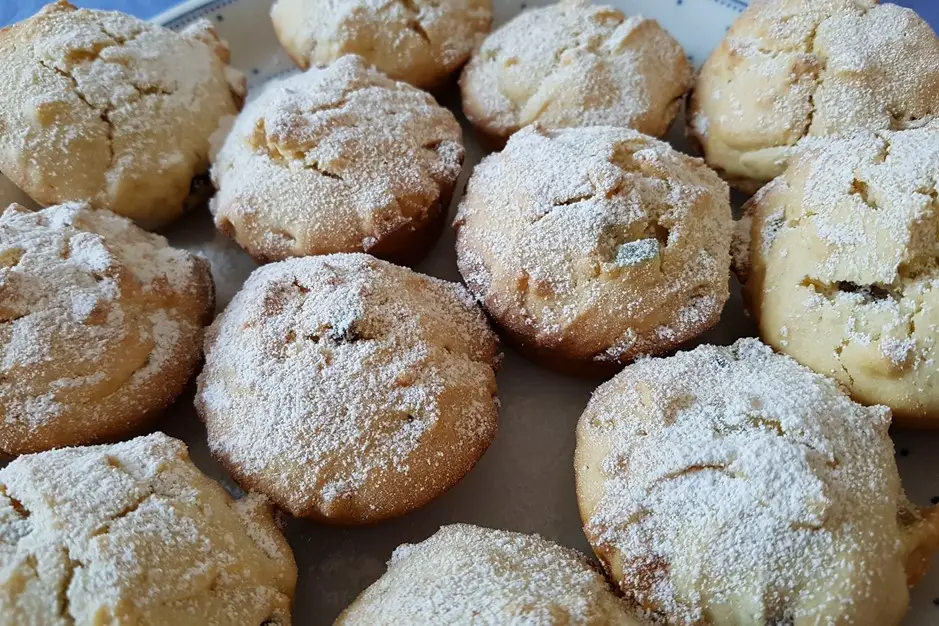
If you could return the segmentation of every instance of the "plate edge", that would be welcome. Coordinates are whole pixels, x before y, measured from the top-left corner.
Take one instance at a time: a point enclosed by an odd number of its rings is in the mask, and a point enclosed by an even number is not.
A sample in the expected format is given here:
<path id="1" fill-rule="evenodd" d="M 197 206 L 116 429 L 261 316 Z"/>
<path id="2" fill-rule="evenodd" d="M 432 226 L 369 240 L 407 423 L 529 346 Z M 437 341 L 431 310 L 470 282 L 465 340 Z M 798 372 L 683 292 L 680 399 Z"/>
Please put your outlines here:
<path id="1" fill-rule="evenodd" d="M 201 10 L 209 10 L 210 5 L 222 5 L 233 4 L 235 0 L 185 0 L 152 17 L 149 21 L 163 25 L 178 20 L 186 15 L 186 14 Z"/>

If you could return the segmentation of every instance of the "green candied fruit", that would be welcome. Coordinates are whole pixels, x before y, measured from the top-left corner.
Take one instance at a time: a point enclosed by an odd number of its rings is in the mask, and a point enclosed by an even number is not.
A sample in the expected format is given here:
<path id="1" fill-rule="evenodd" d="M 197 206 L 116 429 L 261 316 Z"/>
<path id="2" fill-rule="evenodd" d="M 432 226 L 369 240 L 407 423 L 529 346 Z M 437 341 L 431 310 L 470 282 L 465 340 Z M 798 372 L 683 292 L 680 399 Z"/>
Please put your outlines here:
<path id="1" fill-rule="evenodd" d="M 620 246 L 617 252 L 615 263 L 620 266 L 636 266 L 658 257 L 660 244 L 658 240 L 654 238 L 647 238 L 625 243 Z"/>

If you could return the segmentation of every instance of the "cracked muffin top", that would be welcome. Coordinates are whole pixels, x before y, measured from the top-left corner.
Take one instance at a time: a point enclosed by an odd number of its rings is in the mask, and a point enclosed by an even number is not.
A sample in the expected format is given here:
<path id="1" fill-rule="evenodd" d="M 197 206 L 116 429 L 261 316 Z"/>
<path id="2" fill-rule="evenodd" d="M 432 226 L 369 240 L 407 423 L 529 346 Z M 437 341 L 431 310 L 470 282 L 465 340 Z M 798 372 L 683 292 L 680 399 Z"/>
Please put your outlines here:
<path id="1" fill-rule="evenodd" d="M 182 391 L 199 362 L 202 331 L 214 308 L 214 291 L 208 263 L 200 257 L 169 247 L 165 238 L 145 232 L 126 218 L 78 204 L 65 204 L 33 212 L 14 204 L 0 213 L 0 452 L 16 454 L 118 438 L 139 430 Z"/>
<path id="2" fill-rule="evenodd" d="M 484 626 L 528 625 L 557 626 L 639 626 L 639 622 L 629 617 L 624 604 L 611 590 L 608 582 L 583 555 L 538 536 L 462 524 L 442 526 L 434 535 L 418 544 L 404 544 L 395 549 L 385 574 L 367 589 L 340 615 L 334 626 L 438 626 L 442 624 Z"/>
<path id="3" fill-rule="evenodd" d="M 908 425 L 939 425 L 939 204 L 936 193 L 939 176 L 939 121 L 924 128 L 901 131 L 857 131 L 837 139 L 814 139 L 782 175 L 765 187 L 747 204 L 745 220 L 741 221 L 736 270 L 745 284 L 744 294 L 765 341 L 804 364 L 843 383 L 860 403 L 889 405 L 897 419 Z"/>
<path id="4" fill-rule="evenodd" d="M 692 82 L 692 71 L 680 44 L 655 21 L 638 16 L 628 17 L 614 7 L 592 4 L 587 0 L 562 0 L 558 4 L 526 10 L 487 37 L 465 68 L 460 82 L 465 115 L 490 143 L 501 146 L 512 133 L 536 121 L 549 128 L 597 125 L 627 126 L 653 136 L 664 136 L 680 108 L 682 99 Z"/>
<path id="5" fill-rule="evenodd" d="M 398 263 L 414 264 L 426 253 L 439 234 L 463 160 L 462 131 L 454 116 L 428 94 L 402 82 L 397 82 L 367 66 L 361 57 L 345 56 L 324 67 L 317 67 L 268 86 L 239 116 L 214 159 L 212 177 L 219 191 L 210 206 L 217 226 L 259 261 L 266 262 L 296 256 L 363 251 Z"/>
<path id="6" fill-rule="evenodd" d="M 288 626 L 297 573 L 291 549 L 275 524 L 269 502 L 252 494 L 234 502 L 225 490 L 194 467 L 183 443 L 159 433 L 121 443 L 81 448 L 69 448 L 20 457 L 0 471 L 0 559 L 5 573 L 0 586 L 0 621 L 9 624 L 39 624 L 59 626 L 74 624 L 123 624 L 197 626 Z"/>
<path id="7" fill-rule="evenodd" d="M 751 193 L 783 171 L 803 137 L 839 134 L 850 129 L 893 130 L 915 127 L 939 116 L 939 39 L 929 25 L 910 9 L 871 0 L 768 0 L 752 2 L 702 68 L 691 98 L 688 117 L 690 135 L 701 144 L 707 162 L 734 185 Z"/>
<path id="8" fill-rule="evenodd" d="M 754 339 L 742 339 L 730 347 L 705 346 L 670 357 L 639 360 L 596 391 L 578 424 L 575 464 L 578 499 L 588 541 L 635 610 L 652 621 L 683 626 L 736 626 L 748 624 L 899 624 L 909 605 L 908 585 L 918 582 L 939 542 L 939 510 L 917 510 L 905 499 L 888 434 L 891 413 L 884 406 L 866 407 L 853 402 L 833 380 L 812 371 Z"/>
<path id="9" fill-rule="evenodd" d="M 258 268 L 207 332 L 205 366 L 200 376 L 195 405 L 206 425 L 210 450 L 243 487 L 266 494 L 292 515 L 337 523 L 366 523 L 400 515 L 426 504 L 458 482 L 477 462 L 496 434 L 498 410 L 495 374 L 501 361 L 497 341 L 480 309 L 461 285 L 440 280 L 361 254 L 337 254 L 286 260 Z"/>
<path id="10" fill-rule="evenodd" d="M 515 133 L 501 153 L 490 155 L 475 168 L 456 217 L 458 266 L 469 288 L 523 349 L 547 365 L 588 374 L 609 374 L 641 354 L 665 352 L 715 324 L 728 297 L 732 221 L 727 185 L 699 160 L 682 154 L 664 143 L 626 128 L 596 127 L 548 130 L 537 124 Z"/>
<path id="11" fill-rule="evenodd" d="M 131 218 L 146 228 L 156 228 L 176 218 L 183 210 L 194 177 L 208 170 L 209 139 L 222 117 L 236 113 L 237 93 L 243 91 L 243 78 L 227 68 L 227 50 L 207 22 L 201 20 L 180 34 L 122 13 L 79 9 L 61 0 L 31 18 L 0 31 L 0 156 L 0 171 L 41 205 L 81 200 Z"/>
<path id="12" fill-rule="evenodd" d="M 492 18 L 491 0 L 277 0 L 271 8 L 271 16 L 277 37 L 287 53 L 301 69 L 327 64 L 346 54 L 361 55 L 371 65 L 394 79 L 404 81 L 422 89 L 433 90 L 443 87 L 448 77 L 466 62 L 477 43 L 490 29 Z"/>

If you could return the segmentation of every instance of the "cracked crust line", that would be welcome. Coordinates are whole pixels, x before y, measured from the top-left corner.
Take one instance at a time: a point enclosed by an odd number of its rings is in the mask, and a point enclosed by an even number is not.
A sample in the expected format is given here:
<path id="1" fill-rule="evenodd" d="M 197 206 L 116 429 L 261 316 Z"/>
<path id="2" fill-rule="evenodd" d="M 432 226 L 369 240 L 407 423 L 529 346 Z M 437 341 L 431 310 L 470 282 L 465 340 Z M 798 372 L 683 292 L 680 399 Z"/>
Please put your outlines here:
<path id="1" fill-rule="evenodd" d="M 853 377 L 844 364 L 842 358 L 842 353 L 844 349 L 850 342 L 850 338 L 846 337 L 841 340 L 840 345 L 835 348 L 833 352 L 836 362 L 844 374 L 848 379 L 850 387 L 853 388 L 855 384 Z"/>
<path id="2" fill-rule="evenodd" d="M 102 107 L 97 107 L 91 103 L 80 87 L 73 73 L 73 68 L 75 64 L 65 63 L 65 69 L 59 67 L 53 62 L 49 60 L 38 60 L 41 66 L 53 71 L 69 80 L 72 85 L 74 94 L 89 108 L 97 113 L 99 118 L 107 126 L 106 135 L 109 154 L 109 160 L 104 173 L 105 179 L 115 166 L 116 152 L 114 147 L 115 125 L 111 119 L 111 114 L 120 107 L 111 102 Z M 105 50 L 112 48 L 121 48 L 137 40 L 145 31 L 137 27 L 128 38 L 110 32 L 102 24 L 96 24 L 103 36 L 111 40 L 100 47 L 95 46 L 90 50 L 83 49 L 77 50 L 88 55 L 81 60 L 85 63 L 92 63 L 96 61 L 121 66 L 127 68 L 127 64 L 121 61 L 102 58 L 101 53 Z M 159 85 L 142 85 L 129 78 L 126 83 L 137 92 L 139 99 L 151 95 L 170 96 L 176 93 L 176 89 L 164 87 Z"/>
<path id="3" fill-rule="evenodd" d="M 407 22 L 407 27 L 420 37 L 427 44 L 431 46 L 432 42 L 428 32 L 425 29 L 420 19 L 422 12 L 421 8 L 412 0 L 397 0 L 400 5 L 404 7 L 406 11 L 410 13 L 412 17 Z"/>
<path id="4" fill-rule="evenodd" d="M 8 499 L 12 508 L 22 520 L 28 519 L 31 515 L 31 512 L 20 500 L 16 498 L 8 491 L 8 487 L 4 484 L 0 482 L 0 496 L 4 497 Z"/>
<path id="5" fill-rule="evenodd" d="M 841 13 L 828 16 L 819 22 L 807 38 L 804 53 L 813 55 L 818 61 L 820 65 L 815 83 L 815 88 L 810 97 L 810 109 L 803 132 L 793 145 L 796 145 L 803 139 L 810 136 L 810 131 L 813 124 L 817 109 L 815 99 L 819 91 L 825 83 L 828 70 L 828 58 L 817 51 L 815 46 L 818 32 L 826 23 L 837 17 L 841 17 Z M 866 18 L 871 10 L 870 8 L 863 8 L 858 18 Z"/>
<path id="6" fill-rule="evenodd" d="M 158 495 L 152 488 L 123 509 L 103 522 L 100 526 L 90 533 L 89 537 L 96 537 L 108 534 L 113 524 L 130 515 L 137 511 L 145 502 Z M 124 473 L 128 473 L 125 470 L 121 469 Z"/>
<path id="7" fill-rule="evenodd" d="M 69 596 L 69 592 L 76 570 L 83 567 L 82 563 L 72 558 L 68 547 L 63 546 L 65 561 L 66 571 L 60 586 L 58 601 L 58 614 L 67 624 L 74 625 L 77 620 L 71 610 L 71 601 Z"/>
<path id="8" fill-rule="evenodd" d="M 790 54 L 799 53 L 811 55 L 820 63 L 814 83 L 814 88 L 809 98 L 810 109 L 808 113 L 801 133 L 793 141 L 786 143 L 773 143 L 756 148 L 750 151 L 765 149 L 794 147 L 807 137 L 812 136 L 810 131 L 813 124 L 817 109 L 815 100 L 816 96 L 825 83 L 828 70 L 828 58 L 816 51 L 815 46 L 818 32 L 825 24 L 833 19 L 841 16 L 841 14 L 833 14 L 826 17 L 819 22 L 811 32 L 802 45 L 798 47 L 785 48 L 780 50 L 770 50 L 760 46 L 752 48 L 772 61 L 782 54 Z M 729 76 L 724 84 L 725 88 L 734 81 L 734 76 Z M 871 10 L 865 7 L 859 17 L 866 17 Z"/>
<path id="9" fill-rule="evenodd" d="M 95 112 L 100 120 L 106 125 L 106 133 L 107 145 L 109 152 L 109 160 L 108 165 L 104 173 L 105 179 L 113 167 L 115 159 L 114 140 L 114 126 L 110 118 L 110 113 L 114 110 L 108 107 L 98 108 L 91 103 L 81 89 L 71 70 L 65 70 L 40 59 L 39 62 L 41 66 L 54 72 L 70 81 L 73 87 L 72 91 L 80 101 L 84 103 L 90 110 Z"/>
<path id="10" fill-rule="evenodd" d="M 71 604 L 68 592 L 74 579 L 76 570 L 85 566 L 81 562 L 71 557 L 69 546 L 60 543 L 59 548 L 64 559 L 64 573 L 58 585 L 56 601 L 56 613 L 66 624 L 73 625 L 77 622 L 71 610 Z M 30 519 L 32 513 L 23 503 L 9 492 L 7 486 L 0 482 L 0 496 L 5 497 L 22 520 Z M 23 556 L 22 565 L 32 570 L 38 578 L 39 575 L 38 562 L 35 552 L 30 552 Z M 13 599 L 27 591 L 22 587 L 13 595 Z"/>
<path id="11" fill-rule="evenodd" d="M 331 172 L 320 167 L 319 163 L 306 164 L 307 157 L 319 146 L 319 140 L 312 144 L 297 151 L 282 150 L 279 142 L 272 139 L 267 129 L 266 117 L 262 116 L 257 120 L 255 128 L 255 136 L 249 139 L 253 149 L 262 149 L 264 153 L 272 162 L 289 169 L 288 161 L 298 161 L 303 163 L 304 167 L 328 177 L 344 180 L 341 173 Z M 344 108 L 355 94 L 368 88 L 369 87 L 355 87 L 350 90 L 344 91 L 338 101 L 299 111 L 298 116 L 307 117 L 317 116 L 328 111 L 339 110 Z M 343 123 L 341 127 L 354 127 L 358 124 L 350 125 Z M 329 127 L 330 132 L 335 130 L 336 126 Z M 258 133 L 262 137 L 256 137 Z"/>
<path id="12" fill-rule="evenodd" d="M 72 625 L 78 623 L 71 610 L 71 604 L 68 592 L 74 578 L 76 570 L 83 568 L 85 564 L 72 557 L 69 546 L 65 543 L 60 543 L 59 547 L 64 557 L 65 563 L 65 571 L 58 587 L 58 596 L 56 600 L 57 614 L 68 624 Z M 103 522 L 98 528 L 89 533 L 84 539 L 90 539 L 107 534 L 114 523 L 134 513 L 144 502 L 157 495 L 156 490 L 151 486 L 146 493 L 129 505 Z M 0 496 L 5 496 L 22 519 L 28 519 L 32 513 L 17 499 L 8 492 L 6 485 L 0 484 Z M 138 478 L 126 470 L 117 458 L 109 455 L 106 459 L 109 466 L 115 470 L 124 474 L 136 483 L 141 482 Z M 32 551 L 25 556 L 27 566 L 32 561 L 34 571 L 38 574 L 36 555 Z M 156 480 L 163 471 L 159 471 L 150 481 Z M 25 593 L 26 589 L 21 589 L 17 595 Z"/>
<path id="13" fill-rule="evenodd" d="M 908 301 L 907 290 L 910 286 L 908 277 L 904 276 L 901 263 L 897 268 L 894 282 L 888 285 L 877 283 L 866 285 L 858 285 L 859 288 L 875 289 L 882 289 L 899 305 Z M 855 171 L 850 195 L 857 197 L 872 211 L 879 211 L 883 209 L 876 200 L 870 195 L 868 183 Z M 836 292 L 843 291 L 837 286 L 840 281 L 834 282 L 825 282 L 811 276 L 804 276 L 800 286 L 814 288 L 815 292 L 823 296 L 830 302 L 834 303 Z M 892 148 L 892 143 L 889 133 L 894 131 L 879 131 L 874 133 L 883 143 L 879 153 L 874 163 L 877 165 L 886 164 L 890 157 Z M 804 219 L 809 219 L 816 216 L 816 212 L 806 209 L 804 213 L 795 219 L 787 220 L 783 227 L 790 229 L 798 227 Z M 934 181 L 932 193 L 921 191 L 916 192 L 934 198 L 939 191 L 936 187 L 938 181 Z M 779 239 L 778 235 L 773 242 L 774 247 Z M 935 273 L 935 270 L 926 274 L 928 276 Z"/>
<path id="14" fill-rule="evenodd" d="M 563 54 L 571 50 L 577 51 L 582 50 L 590 53 L 596 57 L 605 60 L 617 57 L 622 55 L 612 53 L 606 45 L 614 36 L 618 27 L 625 22 L 625 16 L 614 25 L 612 30 L 606 38 L 598 44 L 594 44 L 589 37 L 585 39 L 580 38 L 583 33 L 578 33 L 575 44 L 562 47 L 555 54 L 555 60 L 551 69 L 540 81 L 538 85 L 522 103 L 517 103 L 506 93 L 501 81 L 496 81 L 496 86 L 500 93 L 511 106 L 513 114 L 518 115 L 527 108 L 532 99 L 540 93 L 543 86 L 561 70 L 560 61 Z M 548 108 L 552 102 L 552 98 L 545 98 L 544 104 L 524 125 L 538 121 L 544 110 Z M 498 55 L 504 51 L 500 48 L 493 52 L 491 57 L 484 59 L 490 64 L 498 63 L 503 66 L 508 59 L 500 60 Z M 520 120 L 515 126 L 519 127 L 523 125 Z"/>
<path id="15" fill-rule="evenodd" d="M 813 55 L 819 63 L 815 83 L 815 87 L 809 98 L 810 109 L 808 113 L 804 128 L 800 136 L 796 141 L 796 144 L 804 138 L 809 135 L 813 123 L 817 108 L 815 100 L 817 94 L 824 84 L 828 67 L 828 59 L 820 54 L 815 50 L 815 43 L 819 29 L 834 16 L 830 16 L 823 20 L 812 30 L 806 44 L 807 53 Z"/>

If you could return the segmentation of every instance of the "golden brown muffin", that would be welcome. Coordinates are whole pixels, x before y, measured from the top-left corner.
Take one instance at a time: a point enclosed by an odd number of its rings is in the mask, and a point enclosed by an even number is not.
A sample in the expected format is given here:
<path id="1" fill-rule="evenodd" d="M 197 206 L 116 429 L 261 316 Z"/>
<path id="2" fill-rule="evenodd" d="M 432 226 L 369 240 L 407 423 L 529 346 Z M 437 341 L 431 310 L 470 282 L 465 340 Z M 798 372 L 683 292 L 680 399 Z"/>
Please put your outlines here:
<path id="1" fill-rule="evenodd" d="M 290 607 L 298 575 L 292 551 L 272 518 L 273 506 L 264 498 L 251 494 L 237 501 L 193 465 L 183 443 L 159 433 L 117 444 L 63 449 L 21 457 L 0 471 L 0 563 L 4 564 L 0 587 L 0 622 L 7 624 L 62 626 L 70 624 L 121 624 L 193 626 L 217 625 L 237 626 L 290 626 Z"/>
<path id="2" fill-rule="evenodd" d="M 272 85 L 241 114 L 213 162 L 212 177 L 219 191 L 211 205 L 217 226 L 259 261 L 265 262 L 295 256 L 363 251 L 396 262 L 413 265 L 425 255 L 439 234 L 463 160 L 460 126 L 450 112 L 437 104 L 430 95 L 367 67 L 361 57 L 345 56 L 324 68 L 315 68 Z"/>
<path id="3" fill-rule="evenodd" d="M 501 359 L 496 339 L 469 294 L 459 285 L 431 278 L 363 254 L 341 254 L 286 260 L 257 269 L 206 334 L 206 366 L 199 378 L 196 406 L 207 426 L 210 449 L 243 487 L 265 494 L 292 515 L 339 523 L 365 523 L 400 515 L 432 500 L 460 480 L 483 454 L 497 431 L 496 370 Z"/>
<path id="4" fill-rule="evenodd" d="M 707 162 L 735 186 L 750 193 L 783 172 L 787 163 L 805 137 L 836 135 L 852 129 L 893 130 L 916 127 L 939 115 L 939 40 L 930 26 L 910 9 L 871 0 L 766 0 L 750 4 L 702 68 L 689 103 L 689 134 L 701 145 Z"/>
<path id="5" fill-rule="evenodd" d="M 908 609 L 910 586 L 922 576 L 939 541 L 939 511 L 914 509 L 903 493 L 888 432 L 890 413 L 886 407 L 864 407 L 853 402 L 834 381 L 816 373 L 754 339 L 742 339 L 730 347 L 705 346 L 667 358 L 644 359 L 630 366 L 596 391 L 578 424 L 575 463 L 578 500 L 588 540 L 630 603 L 650 618 L 678 626 L 763 626 L 767 624 L 853 624 L 859 626 L 897 626 Z"/>
<path id="6" fill-rule="evenodd" d="M 335 622 L 335 626 L 386 626 L 398 625 L 503 626 L 507 624 L 535 624 L 547 626 L 640 626 L 627 615 L 625 605 L 613 594 L 607 581 L 580 553 L 555 544 L 540 537 L 462 524 L 443 526 L 433 537 L 415 545 L 403 544 L 394 551 L 386 573 L 359 596 Z"/>
<path id="7" fill-rule="evenodd" d="M 194 176 L 208 171 L 209 139 L 223 116 L 234 114 L 244 88 L 244 78 L 226 67 L 227 49 L 204 20 L 179 33 L 119 12 L 78 9 L 63 0 L 49 5 L 33 17 L 0 31 L 0 153 L 0 171 L 41 205 L 81 200 L 131 218 L 146 228 L 157 228 L 181 214 Z"/>
<path id="8" fill-rule="evenodd" d="M 536 124 L 512 136 L 503 152 L 489 156 L 475 168 L 455 221 L 458 266 L 469 288 L 520 349 L 546 365 L 583 375 L 609 375 L 639 355 L 664 352 L 692 338 L 716 323 L 728 296 L 732 219 L 727 185 L 700 161 L 674 151 L 669 145 L 625 128 L 599 127 L 548 130 Z"/>
<path id="9" fill-rule="evenodd" d="M 270 10 L 274 28 L 281 45 L 298 66 L 304 69 L 328 64 L 346 54 L 361 55 L 368 63 L 395 80 L 404 81 L 422 89 L 434 90 L 442 86 L 450 76 L 466 62 L 478 42 L 490 29 L 492 18 L 491 0 L 409 0 L 398 2 L 377 2 L 373 0 L 277 0 Z"/>
<path id="10" fill-rule="evenodd" d="M 465 69 L 460 80 L 464 112 L 487 143 L 500 148 L 510 135 L 526 125 L 537 122 L 548 128 L 599 125 L 625 126 L 653 136 L 664 136 L 679 110 L 682 99 L 692 82 L 692 71 L 680 44 L 653 20 L 640 17 L 627 17 L 614 7 L 592 4 L 586 0 L 562 0 L 558 4 L 526 10 L 486 38 Z"/>
<path id="11" fill-rule="evenodd" d="M 936 201 L 939 172 L 939 122 L 925 128 L 895 132 L 859 130 L 837 139 L 816 140 L 792 161 L 787 171 L 759 192 L 747 206 L 747 216 L 741 224 L 741 250 L 736 269 L 745 285 L 744 293 L 763 340 L 807 366 L 840 381 L 859 403 L 889 405 L 897 421 L 908 426 L 939 427 L 939 226 L 939 206 Z"/>
<path id="12" fill-rule="evenodd" d="M 182 392 L 199 362 L 203 327 L 210 319 L 214 306 L 214 288 L 208 264 L 203 258 L 169 247 L 165 238 L 142 231 L 128 219 L 79 204 L 60 205 L 33 212 L 15 204 L 0 213 L 0 452 L 15 454 L 114 439 L 138 432 Z"/>

